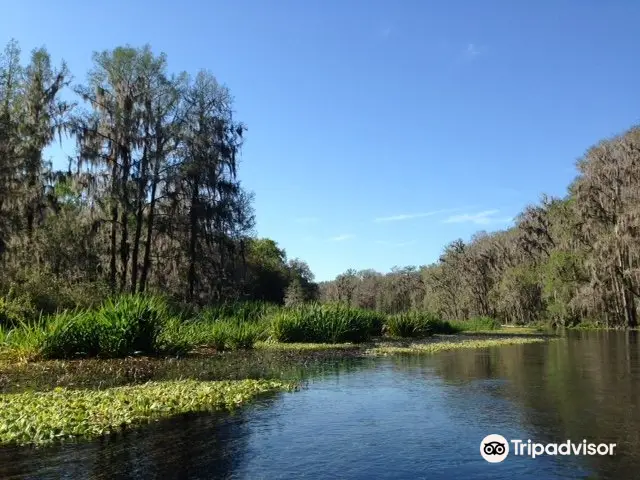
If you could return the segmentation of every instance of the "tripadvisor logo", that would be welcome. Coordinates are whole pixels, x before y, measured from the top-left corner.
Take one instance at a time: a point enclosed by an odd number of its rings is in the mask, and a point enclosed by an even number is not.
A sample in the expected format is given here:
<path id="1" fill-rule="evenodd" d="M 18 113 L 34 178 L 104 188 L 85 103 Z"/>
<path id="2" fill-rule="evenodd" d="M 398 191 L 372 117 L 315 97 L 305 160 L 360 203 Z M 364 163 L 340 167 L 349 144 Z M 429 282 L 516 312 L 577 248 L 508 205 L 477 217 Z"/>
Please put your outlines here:
<path id="1" fill-rule="evenodd" d="M 509 454 L 509 443 L 504 437 L 498 434 L 490 434 L 483 439 L 480 446 L 480 453 L 485 460 L 490 463 L 498 463 L 503 461 Z"/>
<path id="2" fill-rule="evenodd" d="M 531 442 L 531 440 L 510 440 L 513 447 L 513 455 L 520 456 L 528 456 L 532 458 L 542 455 L 548 455 L 552 456 L 561 455 L 580 455 L 595 456 L 614 455 L 615 443 L 608 444 L 604 443 L 597 444 L 589 443 L 585 440 L 579 443 L 575 443 L 569 440 L 559 444 L 555 443 L 544 444 Z M 509 441 L 499 434 L 492 434 L 487 436 L 481 441 L 480 448 L 481 455 L 488 463 L 497 463 L 501 462 L 509 455 L 510 449 Z"/>

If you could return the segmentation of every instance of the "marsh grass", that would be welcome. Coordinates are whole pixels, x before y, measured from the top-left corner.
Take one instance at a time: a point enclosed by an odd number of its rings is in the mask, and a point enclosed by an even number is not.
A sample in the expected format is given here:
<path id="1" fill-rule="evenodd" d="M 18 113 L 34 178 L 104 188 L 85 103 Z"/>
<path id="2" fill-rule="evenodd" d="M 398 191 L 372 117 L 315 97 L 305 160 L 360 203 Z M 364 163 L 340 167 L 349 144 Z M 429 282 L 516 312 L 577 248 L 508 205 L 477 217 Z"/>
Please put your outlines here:
<path id="1" fill-rule="evenodd" d="M 310 349 L 318 349 L 317 344 L 363 344 L 383 335 L 392 338 L 425 338 L 437 334 L 512 332 L 497 330 L 501 326 L 494 320 L 482 317 L 464 321 L 450 322 L 442 320 L 432 313 L 419 311 L 388 316 L 377 312 L 349 307 L 337 304 L 306 304 L 290 307 L 281 307 L 263 302 L 232 303 L 206 308 L 198 312 L 183 306 L 180 310 L 161 297 L 144 295 L 126 295 L 106 300 L 98 309 L 65 311 L 30 321 L 17 319 L 13 328 L 0 324 L 0 357 L 17 361 L 31 361 L 40 359 L 121 358 L 128 356 L 181 356 L 198 351 L 221 352 L 252 349 L 257 342 L 273 344 L 311 344 Z"/>
<path id="2" fill-rule="evenodd" d="M 389 316 L 384 326 L 384 333 L 392 337 L 399 338 L 422 338 L 437 334 L 454 334 L 462 330 L 453 326 L 450 322 L 444 321 L 434 314 L 426 311 L 413 311 Z"/>
<path id="3" fill-rule="evenodd" d="M 450 322 L 453 328 L 460 332 L 468 331 L 473 332 L 498 330 L 502 328 L 500 322 L 492 318 L 480 316 L 482 317 L 474 317 L 467 320 L 457 321 Z"/>
<path id="4" fill-rule="evenodd" d="M 252 380 L 205 382 L 193 380 L 177 380 L 162 382 L 151 382 L 140 385 L 118 387 L 102 390 L 71 390 L 61 387 L 45 392 L 28 392 L 0 395 L 0 444 L 41 445 L 77 438 L 92 438 L 120 431 L 130 426 L 184 413 L 233 409 L 262 394 L 280 390 L 290 390 L 296 388 L 294 383 L 269 380 Z"/>
<path id="5" fill-rule="evenodd" d="M 381 333 L 383 323 L 385 319 L 384 315 L 375 312 L 335 305 L 309 304 L 285 308 L 272 315 L 270 327 L 270 339 L 285 343 L 359 343 Z"/>

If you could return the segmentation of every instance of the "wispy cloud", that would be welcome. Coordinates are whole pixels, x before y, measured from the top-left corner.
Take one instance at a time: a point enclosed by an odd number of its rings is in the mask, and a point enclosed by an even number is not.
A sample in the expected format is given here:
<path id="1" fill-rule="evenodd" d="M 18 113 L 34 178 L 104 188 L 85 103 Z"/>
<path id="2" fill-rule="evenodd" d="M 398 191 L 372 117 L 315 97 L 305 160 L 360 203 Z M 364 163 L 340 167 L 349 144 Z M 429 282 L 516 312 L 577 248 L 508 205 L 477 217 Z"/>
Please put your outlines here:
<path id="1" fill-rule="evenodd" d="M 374 218 L 374 222 L 379 223 L 384 222 L 401 221 L 433 216 L 439 214 L 455 212 L 461 210 L 458 208 L 454 209 L 446 209 L 427 212 L 422 213 L 400 214 L 391 216 Z"/>
<path id="2" fill-rule="evenodd" d="M 310 224 L 317 223 L 319 222 L 319 218 L 315 217 L 300 217 L 295 219 L 296 222 L 302 224 Z"/>
<path id="3" fill-rule="evenodd" d="M 334 242 L 339 242 L 349 240 L 355 238 L 355 234 L 343 234 L 329 238 L 329 241 Z"/>
<path id="4" fill-rule="evenodd" d="M 480 225 L 484 225 L 496 223 L 507 223 L 511 221 L 512 217 L 495 217 L 500 211 L 496 209 L 492 210 L 487 210 L 476 213 L 468 213 L 451 216 L 444 220 L 444 223 L 472 223 Z"/>

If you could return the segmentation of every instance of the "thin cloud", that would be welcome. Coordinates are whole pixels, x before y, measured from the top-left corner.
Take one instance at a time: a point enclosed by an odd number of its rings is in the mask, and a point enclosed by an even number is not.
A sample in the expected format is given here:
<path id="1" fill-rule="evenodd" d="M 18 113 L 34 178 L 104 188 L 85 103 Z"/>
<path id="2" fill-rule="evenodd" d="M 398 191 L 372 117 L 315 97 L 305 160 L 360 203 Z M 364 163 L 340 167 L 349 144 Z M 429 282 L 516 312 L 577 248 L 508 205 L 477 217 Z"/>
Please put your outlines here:
<path id="1" fill-rule="evenodd" d="M 385 217 L 379 217 L 374 219 L 374 222 L 379 223 L 383 222 L 400 221 L 428 217 L 440 214 L 447 213 L 455 212 L 461 210 L 458 208 L 456 209 L 448 209 L 426 212 L 422 213 L 402 214 Z"/>
<path id="2" fill-rule="evenodd" d="M 343 234 L 329 238 L 329 241 L 334 242 L 339 242 L 349 240 L 355 238 L 355 234 Z"/>
<path id="3" fill-rule="evenodd" d="M 473 223 L 479 225 L 484 225 L 496 223 L 507 223 L 511 221 L 513 217 L 495 217 L 495 215 L 499 213 L 499 210 L 496 209 L 492 210 L 487 210 L 472 214 L 468 213 L 451 216 L 444 220 L 444 223 Z"/>

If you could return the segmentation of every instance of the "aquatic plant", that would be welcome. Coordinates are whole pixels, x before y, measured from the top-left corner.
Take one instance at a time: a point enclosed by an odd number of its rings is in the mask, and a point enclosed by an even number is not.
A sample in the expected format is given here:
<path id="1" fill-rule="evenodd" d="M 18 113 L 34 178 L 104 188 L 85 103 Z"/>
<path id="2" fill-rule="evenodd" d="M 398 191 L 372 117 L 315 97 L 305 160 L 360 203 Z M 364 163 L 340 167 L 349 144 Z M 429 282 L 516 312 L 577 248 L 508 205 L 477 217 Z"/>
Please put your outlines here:
<path id="1" fill-rule="evenodd" d="M 48 392 L 26 392 L 0 395 L 0 444 L 41 445 L 71 439 L 95 437 L 120 431 L 128 426 L 185 413 L 235 408 L 264 393 L 295 388 L 295 384 L 290 382 L 259 380 L 221 381 L 207 382 L 192 380 L 178 380 L 162 382 L 150 382 L 140 385 L 117 387 L 101 390 L 73 390 L 59 387 Z"/>
<path id="2" fill-rule="evenodd" d="M 442 320 L 431 312 L 413 311 L 389 316 L 386 321 L 383 330 L 386 334 L 393 337 L 414 338 L 426 337 L 435 334 L 453 334 L 461 331 L 450 323 Z"/>
<path id="3" fill-rule="evenodd" d="M 374 347 L 366 352 L 371 355 L 413 354 L 431 354 L 448 350 L 467 348 L 483 348 L 499 346 L 525 344 L 542 342 L 546 341 L 542 338 L 508 337 L 496 339 L 463 339 L 459 341 L 445 341 L 422 343 L 413 343 L 404 346 L 388 345 Z"/>
<path id="4" fill-rule="evenodd" d="M 384 316 L 376 312 L 369 311 L 338 305 L 305 304 L 297 306 L 285 308 L 273 315 L 271 322 L 271 339 L 281 342 L 289 343 L 294 342 L 331 343 L 351 342 L 356 343 L 368 340 L 371 336 L 380 334 Z"/>
<path id="5" fill-rule="evenodd" d="M 476 332 L 497 330 L 501 328 L 501 323 L 491 317 L 482 317 L 474 317 L 467 320 L 450 322 L 454 328 L 455 328 L 459 331 L 471 331 Z"/>

